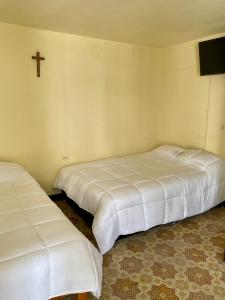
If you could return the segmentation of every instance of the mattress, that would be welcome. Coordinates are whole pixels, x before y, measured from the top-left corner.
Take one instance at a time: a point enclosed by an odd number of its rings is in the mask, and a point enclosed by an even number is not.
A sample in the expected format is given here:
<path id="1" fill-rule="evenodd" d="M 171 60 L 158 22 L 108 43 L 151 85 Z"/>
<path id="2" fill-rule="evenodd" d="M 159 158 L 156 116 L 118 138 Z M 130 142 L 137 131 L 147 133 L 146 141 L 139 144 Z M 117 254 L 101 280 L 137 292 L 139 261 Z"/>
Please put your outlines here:
<path id="1" fill-rule="evenodd" d="M 176 221 L 201 213 L 221 203 L 225 198 L 225 160 L 213 154 L 199 150 L 186 150 L 180 147 L 165 145 L 145 153 L 113 158 L 86 163 L 80 163 L 65 167 L 60 171 L 55 183 L 55 187 L 65 191 L 68 197 L 72 199 L 82 208 L 94 216 L 92 229 L 102 255 L 111 249 L 118 236 L 146 230 L 158 225 Z"/>
<path id="2" fill-rule="evenodd" d="M 0 165 L 0 299 L 9 300 L 46 300 L 52 297 L 68 294 L 88 292 L 92 292 L 96 297 L 100 296 L 102 276 L 102 257 L 98 251 L 76 228 L 64 215 L 60 209 L 52 202 L 38 184 L 21 166 L 11 163 L 5 163 L 1 162 Z"/>

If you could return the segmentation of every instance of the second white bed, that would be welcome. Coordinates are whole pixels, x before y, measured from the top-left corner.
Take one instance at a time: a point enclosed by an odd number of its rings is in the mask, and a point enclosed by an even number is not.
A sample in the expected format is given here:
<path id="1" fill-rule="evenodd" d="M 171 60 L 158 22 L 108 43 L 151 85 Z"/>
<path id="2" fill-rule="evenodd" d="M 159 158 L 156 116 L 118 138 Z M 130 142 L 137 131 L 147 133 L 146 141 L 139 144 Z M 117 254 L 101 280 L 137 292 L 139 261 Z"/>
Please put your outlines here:
<path id="1" fill-rule="evenodd" d="M 101 292 L 102 270 L 102 257 L 95 247 L 78 230 L 65 216 L 62 212 L 49 198 L 39 185 L 28 173 L 24 168 L 19 165 L 12 163 L 0 162 L 0 300 L 46 300 L 51 298 L 68 294 L 76 294 L 90 292 L 99 297 Z"/>
<path id="2" fill-rule="evenodd" d="M 120 157 L 73 165 L 63 168 L 56 179 L 55 187 L 65 191 L 68 197 L 72 199 L 82 208 L 91 213 L 94 217 L 92 228 L 99 247 L 102 254 L 110 250 L 118 236 L 146 230 L 154 226 L 183 219 L 190 216 L 201 213 L 215 206 L 225 200 L 225 160 L 208 152 L 197 150 L 185 150 L 176 146 L 160 146 L 152 151 L 143 154 Z"/>

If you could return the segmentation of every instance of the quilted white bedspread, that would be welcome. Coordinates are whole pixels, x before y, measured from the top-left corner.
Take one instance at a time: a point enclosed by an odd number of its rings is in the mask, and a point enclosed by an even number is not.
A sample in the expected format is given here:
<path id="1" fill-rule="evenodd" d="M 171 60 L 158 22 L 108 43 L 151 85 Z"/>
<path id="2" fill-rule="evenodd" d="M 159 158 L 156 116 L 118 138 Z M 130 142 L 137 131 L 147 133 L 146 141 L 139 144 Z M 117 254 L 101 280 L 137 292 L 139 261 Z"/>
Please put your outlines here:
<path id="1" fill-rule="evenodd" d="M 48 197 L 38 184 L 21 166 L 11 163 L 0 163 L 0 300 L 45 300 L 56 296 L 73 293 L 91 292 L 99 297 L 101 291 L 102 263 L 102 257 L 95 247 L 80 233 Z"/>
<path id="2" fill-rule="evenodd" d="M 104 253 L 110 250 L 118 236 L 146 230 L 154 226 L 179 220 L 205 211 L 225 200 L 225 160 L 208 152 L 197 150 L 185 150 L 179 147 L 165 145 L 146 153 L 102 160 L 88 163 L 82 163 L 66 167 L 61 170 L 55 182 L 55 187 L 61 189 L 82 208 L 94 215 L 93 226 L 93 231 L 101 252 Z"/>

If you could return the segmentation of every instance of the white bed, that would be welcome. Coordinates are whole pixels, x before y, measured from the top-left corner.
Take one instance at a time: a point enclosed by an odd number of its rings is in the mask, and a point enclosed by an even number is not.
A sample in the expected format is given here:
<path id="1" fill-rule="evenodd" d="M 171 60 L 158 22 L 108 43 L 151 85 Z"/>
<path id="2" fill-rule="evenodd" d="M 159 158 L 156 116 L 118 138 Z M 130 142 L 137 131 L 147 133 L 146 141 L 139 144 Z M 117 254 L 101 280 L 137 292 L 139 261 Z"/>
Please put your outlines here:
<path id="1" fill-rule="evenodd" d="M 225 200 L 225 160 L 213 154 L 199 150 L 185 150 L 179 147 L 165 145 L 157 148 L 152 151 L 136 155 L 132 155 L 73 165 L 63 168 L 56 179 L 55 187 L 65 191 L 68 197 L 72 199 L 82 208 L 94 216 L 92 228 L 99 247 L 102 254 L 110 250 L 118 236 L 146 230 L 154 226 L 179 220 L 201 213 L 217 205 Z"/>
<path id="2" fill-rule="evenodd" d="M 0 163 L 0 300 L 46 300 L 53 297 L 69 294 L 73 294 L 91 292 L 98 297 L 100 295 L 102 274 L 102 257 L 95 247 L 88 241 L 64 215 L 61 211 L 48 197 L 38 184 L 21 166 L 11 163 Z"/>

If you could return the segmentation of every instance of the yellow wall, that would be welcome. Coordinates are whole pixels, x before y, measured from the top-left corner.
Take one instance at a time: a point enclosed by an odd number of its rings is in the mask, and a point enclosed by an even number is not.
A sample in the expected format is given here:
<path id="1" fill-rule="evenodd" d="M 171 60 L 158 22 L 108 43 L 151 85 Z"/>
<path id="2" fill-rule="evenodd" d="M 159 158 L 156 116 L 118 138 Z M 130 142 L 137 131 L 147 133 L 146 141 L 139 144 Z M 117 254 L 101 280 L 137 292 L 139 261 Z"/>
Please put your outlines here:
<path id="1" fill-rule="evenodd" d="M 0 24 L 0 35 L 1 39 L 0 54 L 0 80 L 1 84 L 0 93 L 0 135 L 1 139 L 0 154 L 0 160 L 16 161 L 24 165 L 49 193 L 53 192 L 51 188 L 54 179 L 59 168 L 73 162 L 87 161 L 110 156 L 145 151 L 157 145 L 157 101 L 160 97 L 160 79 L 162 50 L 81 37 L 39 30 L 4 24 Z M 46 57 L 46 61 L 41 64 L 41 78 L 37 78 L 35 72 L 35 62 L 30 58 L 38 49 Z"/>
<path id="2" fill-rule="evenodd" d="M 201 76 L 199 74 L 198 40 L 186 43 L 177 45 L 164 49 L 164 70 L 162 76 L 162 81 L 164 85 L 162 100 L 160 104 L 159 112 L 158 135 L 160 143 L 172 143 L 187 147 L 196 147 L 205 149 L 221 155 L 225 157 L 225 130 L 222 130 L 222 126 L 225 125 L 225 75 Z M 211 39 L 217 36 L 212 36 L 204 39 Z"/>
<path id="3" fill-rule="evenodd" d="M 1 139 L 0 160 L 16 161 L 24 165 L 49 193 L 53 193 L 52 184 L 59 168 L 74 162 L 87 161 L 111 156 L 145 151 L 163 143 L 172 143 L 187 147 L 203 148 L 225 156 L 225 130 L 221 129 L 225 122 L 225 75 L 199 77 L 198 40 L 163 49 L 138 46 L 45 31 L 0 23 L 1 44 L 0 49 L 0 83 L 0 135 Z M 30 58 L 38 49 L 46 58 L 41 67 L 41 78 L 37 78 L 35 72 L 35 62 Z"/>

